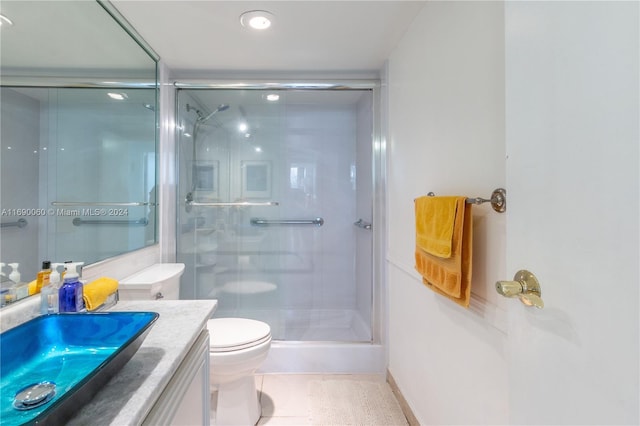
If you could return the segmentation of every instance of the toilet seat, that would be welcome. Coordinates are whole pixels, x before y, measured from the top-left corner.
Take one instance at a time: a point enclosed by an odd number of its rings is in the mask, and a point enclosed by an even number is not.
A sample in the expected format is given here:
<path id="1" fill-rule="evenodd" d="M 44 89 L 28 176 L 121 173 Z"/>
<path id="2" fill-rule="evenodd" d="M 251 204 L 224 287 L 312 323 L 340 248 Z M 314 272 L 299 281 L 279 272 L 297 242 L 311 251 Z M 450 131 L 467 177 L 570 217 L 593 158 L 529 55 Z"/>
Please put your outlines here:
<path id="1" fill-rule="evenodd" d="M 207 327 L 210 333 L 210 352 L 227 352 L 236 351 L 253 347 L 262 344 L 271 340 L 270 326 L 264 322 L 243 318 L 217 318 L 208 320 Z"/>

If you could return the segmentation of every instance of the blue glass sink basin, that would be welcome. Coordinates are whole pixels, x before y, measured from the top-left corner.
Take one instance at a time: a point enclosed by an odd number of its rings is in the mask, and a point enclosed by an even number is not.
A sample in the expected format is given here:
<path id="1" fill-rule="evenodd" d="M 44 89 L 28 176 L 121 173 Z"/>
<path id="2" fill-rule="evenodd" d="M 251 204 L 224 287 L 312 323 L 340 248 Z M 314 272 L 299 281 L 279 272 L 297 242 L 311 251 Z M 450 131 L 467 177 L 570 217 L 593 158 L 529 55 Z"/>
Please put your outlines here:
<path id="1" fill-rule="evenodd" d="M 111 378 L 137 351 L 159 314 L 152 312 L 104 312 L 102 313 L 56 314 L 40 316 L 0 334 L 0 417 L 2 425 L 45 424 L 63 424 L 96 394 Z"/>

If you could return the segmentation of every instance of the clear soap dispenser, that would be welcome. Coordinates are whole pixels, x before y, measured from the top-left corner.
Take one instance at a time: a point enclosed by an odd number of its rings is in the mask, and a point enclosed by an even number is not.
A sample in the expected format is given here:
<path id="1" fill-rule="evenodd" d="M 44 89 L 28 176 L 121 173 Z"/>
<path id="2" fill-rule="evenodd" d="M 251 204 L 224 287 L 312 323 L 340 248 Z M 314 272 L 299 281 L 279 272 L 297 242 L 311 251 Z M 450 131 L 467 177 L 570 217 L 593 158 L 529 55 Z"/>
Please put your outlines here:
<path id="1" fill-rule="evenodd" d="M 49 278 L 49 284 L 43 287 L 41 291 L 41 314 L 59 313 L 59 296 L 60 278 L 60 274 L 57 268 L 63 264 L 58 263 L 53 263 L 51 266 L 51 272 Z"/>

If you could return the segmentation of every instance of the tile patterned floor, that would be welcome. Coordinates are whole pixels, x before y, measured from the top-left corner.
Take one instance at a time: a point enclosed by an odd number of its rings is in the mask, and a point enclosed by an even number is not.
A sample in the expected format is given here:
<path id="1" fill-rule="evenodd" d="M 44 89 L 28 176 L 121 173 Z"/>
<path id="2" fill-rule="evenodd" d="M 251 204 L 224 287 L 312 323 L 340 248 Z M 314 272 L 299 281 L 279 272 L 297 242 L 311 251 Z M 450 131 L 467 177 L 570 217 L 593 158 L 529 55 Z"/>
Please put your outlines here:
<path id="1" fill-rule="evenodd" d="M 350 375 L 346 374 L 336 375 L 312 375 L 290 374 L 280 375 L 274 374 L 256 375 L 256 386 L 260 393 L 262 408 L 262 416 L 257 425 L 286 426 L 301 426 L 312 425 L 310 414 L 311 408 L 309 389 L 309 382 L 316 380 L 338 380 L 371 381 L 385 384 L 385 377 L 381 375 Z M 315 424 L 322 424 L 322 419 L 314 419 Z M 369 425 L 373 426 L 384 426 L 382 425 Z"/>

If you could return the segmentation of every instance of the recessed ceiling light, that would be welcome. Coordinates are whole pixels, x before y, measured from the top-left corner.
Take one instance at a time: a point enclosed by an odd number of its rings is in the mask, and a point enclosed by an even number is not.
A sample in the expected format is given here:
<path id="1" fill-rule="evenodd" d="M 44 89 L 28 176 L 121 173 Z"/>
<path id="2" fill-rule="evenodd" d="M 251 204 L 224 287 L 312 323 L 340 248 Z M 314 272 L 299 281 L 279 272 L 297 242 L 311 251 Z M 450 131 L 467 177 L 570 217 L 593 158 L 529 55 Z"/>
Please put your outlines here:
<path id="1" fill-rule="evenodd" d="M 274 15 L 268 11 L 260 10 L 251 10 L 243 13 L 240 17 L 240 22 L 243 27 L 249 27 L 253 29 L 260 30 L 264 30 L 270 27 L 273 21 Z"/>
<path id="2" fill-rule="evenodd" d="M 13 23 L 9 18 L 4 15 L 0 14 L 0 26 L 5 24 L 11 26 L 13 25 Z"/>
<path id="3" fill-rule="evenodd" d="M 280 97 L 278 94 L 272 93 L 270 95 L 269 93 L 266 97 L 267 100 L 273 102 L 278 101 Z"/>
<path id="4" fill-rule="evenodd" d="M 238 126 L 238 128 L 239 132 L 243 133 L 247 131 L 248 130 L 248 126 L 247 123 L 241 122 Z"/>

